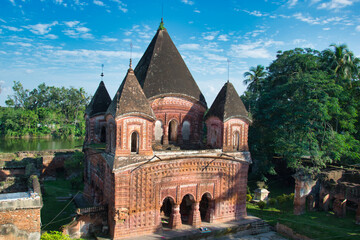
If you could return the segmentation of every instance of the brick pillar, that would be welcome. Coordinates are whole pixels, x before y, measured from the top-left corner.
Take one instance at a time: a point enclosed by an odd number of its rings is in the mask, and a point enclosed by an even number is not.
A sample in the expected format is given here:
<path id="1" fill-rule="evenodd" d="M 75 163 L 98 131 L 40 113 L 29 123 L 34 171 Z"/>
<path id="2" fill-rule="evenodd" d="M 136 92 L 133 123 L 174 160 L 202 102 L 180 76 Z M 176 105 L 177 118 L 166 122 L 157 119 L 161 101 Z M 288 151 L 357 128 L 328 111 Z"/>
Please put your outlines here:
<path id="1" fill-rule="evenodd" d="M 333 210 L 336 216 L 341 218 L 346 216 L 346 204 L 347 200 L 346 199 L 342 200 L 338 199 L 335 199 L 333 203 Z"/>
<path id="2" fill-rule="evenodd" d="M 177 229 L 181 227 L 182 225 L 180 210 L 180 205 L 174 204 L 173 207 L 172 212 L 170 218 L 169 224 L 170 228 L 175 229 Z"/>
<path id="3" fill-rule="evenodd" d="M 214 209 L 212 205 L 214 204 L 210 204 L 205 217 L 205 221 L 210 222 L 208 223 L 212 223 L 213 222 L 214 214 Z"/>
<path id="4" fill-rule="evenodd" d="M 315 210 L 315 206 L 316 204 L 315 199 L 313 195 L 309 195 L 307 198 L 307 201 L 308 211 L 313 211 Z"/>
<path id="5" fill-rule="evenodd" d="M 194 202 L 192 205 L 192 209 L 189 218 L 189 224 L 195 227 L 199 227 L 201 224 L 201 217 L 199 209 L 199 202 Z"/>
<path id="6" fill-rule="evenodd" d="M 356 213 L 356 224 L 360 224 L 360 203 L 359 201 Z"/>
<path id="7" fill-rule="evenodd" d="M 296 175 L 296 174 L 292 176 L 295 178 L 295 184 L 294 205 L 294 215 L 300 215 L 306 212 L 306 197 L 311 193 L 312 189 L 312 188 L 316 183 L 310 176 L 302 175 Z"/>

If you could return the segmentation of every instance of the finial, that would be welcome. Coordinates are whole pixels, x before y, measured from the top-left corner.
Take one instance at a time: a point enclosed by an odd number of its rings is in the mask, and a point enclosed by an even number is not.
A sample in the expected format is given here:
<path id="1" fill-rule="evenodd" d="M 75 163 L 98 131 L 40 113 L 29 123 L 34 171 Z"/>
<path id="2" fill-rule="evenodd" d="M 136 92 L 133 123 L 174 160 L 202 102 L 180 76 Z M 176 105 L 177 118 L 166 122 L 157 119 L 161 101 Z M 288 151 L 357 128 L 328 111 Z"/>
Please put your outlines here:
<path id="1" fill-rule="evenodd" d="M 131 40 L 130 45 L 130 59 L 129 66 L 129 70 L 132 69 L 132 51 L 133 45 Z"/>
<path id="2" fill-rule="evenodd" d="M 165 29 L 164 25 L 163 18 L 161 18 L 161 22 L 159 26 L 159 29 L 157 30 L 164 30 Z"/>
<path id="3" fill-rule="evenodd" d="M 101 75 L 101 80 L 103 80 L 104 74 L 103 72 L 104 64 L 102 64 L 102 71 L 100 77 Z"/>

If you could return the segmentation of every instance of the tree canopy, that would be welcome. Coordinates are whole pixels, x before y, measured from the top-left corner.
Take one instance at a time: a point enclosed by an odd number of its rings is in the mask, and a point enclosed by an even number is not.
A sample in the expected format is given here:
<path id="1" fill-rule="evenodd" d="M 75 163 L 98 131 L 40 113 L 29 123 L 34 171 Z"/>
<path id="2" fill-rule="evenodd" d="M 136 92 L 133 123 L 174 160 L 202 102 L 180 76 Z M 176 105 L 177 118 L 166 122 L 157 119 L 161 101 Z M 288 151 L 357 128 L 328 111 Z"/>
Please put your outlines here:
<path id="1" fill-rule="evenodd" d="M 304 171 L 310 173 L 314 173 L 332 163 L 360 163 L 359 120 L 359 59 L 354 57 L 353 53 L 344 45 L 331 45 L 334 50 L 328 49 L 321 52 L 316 50 L 298 48 L 283 52 L 279 51 L 275 59 L 267 68 L 266 77 L 259 80 L 256 89 L 250 84 L 242 97 L 246 106 L 251 106 L 251 111 L 254 122 L 249 131 L 249 145 L 255 164 L 255 169 L 261 174 L 275 174 L 275 167 L 281 159 L 290 168 Z"/>
<path id="2" fill-rule="evenodd" d="M 85 131 L 85 123 L 83 117 L 85 108 L 90 98 L 82 87 L 78 89 L 71 87 L 70 88 L 49 86 L 43 83 L 36 88 L 32 90 L 25 89 L 20 82 L 14 82 L 13 89 L 14 94 L 8 97 L 6 101 L 7 107 L 0 108 L 0 134 L 4 136 L 39 136 L 51 134 L 56 137 L 83 136 Z"/>

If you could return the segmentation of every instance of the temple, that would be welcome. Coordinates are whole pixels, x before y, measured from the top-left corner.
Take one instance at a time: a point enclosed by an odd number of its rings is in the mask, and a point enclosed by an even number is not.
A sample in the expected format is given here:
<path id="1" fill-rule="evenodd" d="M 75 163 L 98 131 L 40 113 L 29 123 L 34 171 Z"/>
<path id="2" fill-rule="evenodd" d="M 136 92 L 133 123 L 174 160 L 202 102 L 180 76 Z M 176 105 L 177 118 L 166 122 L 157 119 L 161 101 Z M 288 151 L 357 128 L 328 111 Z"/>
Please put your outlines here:
<path id="1" fill-rule="evenodd" d="M 101 222 L 107 228 L 112 239 L 117 239 L 156 232 L 164 228 L 176 229 L 185 224 L 197 227 L 203 222 L 222 222 L 239 219 L 246 216 L 246 197 L 248 166 L 252 162 L 248 148 L 248 128 L 251 121 L 245 108 L 233 85 L 229 82 L 225 83 L 209 110 L 204 97 L 161 21 L 160 26 L 134 71 L 131 64 L 112 101 L 102 80 L 86 111 L 86 136 L 83 149 L 85 156 L 85 196 L 96 206 L 104 206 L 107 215 Z"/>

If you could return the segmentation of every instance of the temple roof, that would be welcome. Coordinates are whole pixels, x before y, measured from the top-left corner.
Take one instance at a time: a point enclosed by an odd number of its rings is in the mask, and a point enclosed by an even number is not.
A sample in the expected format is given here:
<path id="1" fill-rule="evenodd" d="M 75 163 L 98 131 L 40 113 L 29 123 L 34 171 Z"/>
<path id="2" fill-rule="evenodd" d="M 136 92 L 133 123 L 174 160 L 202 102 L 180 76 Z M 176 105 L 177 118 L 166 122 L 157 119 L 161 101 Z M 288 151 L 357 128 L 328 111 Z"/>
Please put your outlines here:
<path id="1" fill-rule="evenodd" d="M 86 114 L 90 117 L 91 117 L 98 114 L 104 114 L 106 111 L 111 102 L 111 98 L 110 97 L 103 81 L 101 81 L 95 93 L 85 111 Z"/>
<path id="2" fill-rule="evenodd" d="M 206 119 L 212 116 L 216 116 L 217 117 L 224 122 L 231 118 L 241 118 L 249 122 L 251 122 L 250 118 L 248 117 L 248 113 L 241 99 L 233 86 L 230 82 L 226 82 L 218 94 L 212 105 L 209 110 L 206 114 L 205 119 Z"/>
<path id="3" fill-rule="evenodd" d="M 150 44 L 134 70 L 138 80 L 145 94 L 149 98 L 167 95 L 181 95 L 189 97 L 199 101 L 206 106 L 206 102 L 204 97 L 181 56 L 170 37 L 167 31 L 163 26 L 163 22 L 161 22 L 160 26 Z"/>
<path id="4" fill-rule="evenodd" d="M 140 114 L 145 115 L 151 118 L 155 119 L 155 116 L 151 107 L 135 75 L 133 70 L 130 68 L 127 73 L 122 83 L 116 93 L 108 109 L 107 110 L 107 114 L 113 115 L 114 117 L 127 114 Z"/>

